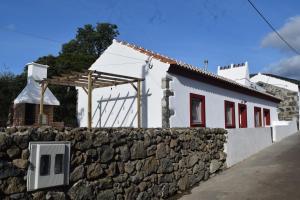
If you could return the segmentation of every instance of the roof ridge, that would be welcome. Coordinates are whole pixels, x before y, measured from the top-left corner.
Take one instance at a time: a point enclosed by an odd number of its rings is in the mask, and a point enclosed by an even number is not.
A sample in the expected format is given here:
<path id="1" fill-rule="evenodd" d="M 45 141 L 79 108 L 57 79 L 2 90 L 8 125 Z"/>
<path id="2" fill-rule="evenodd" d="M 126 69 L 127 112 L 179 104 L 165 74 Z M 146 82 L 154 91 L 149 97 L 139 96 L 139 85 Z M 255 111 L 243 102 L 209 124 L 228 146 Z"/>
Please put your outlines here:
<path id="1" fill-rule="evenodd" d="M 163 62 L 170 64 L 174 64 L 201 74 L 203 74 L 217 79 L 222 80 L 234 85 L 245 88 L 277 99 L 278 98 L 274 96 L 264 92 L 262 92 L 251 87 L 243 85 L 235 81 L 216 74 L 208 71 L 206 71 L 198 67 L 184 62 L 180 60 L 177 60 L 173 58 L 163 55 L 162 55 L 151 50 L 148 50 L 140 46 L 138 46 L 134 44 L 129 43 L 125 41 L 114 39 L 114 41 L 138 51 L 147 55 L 152 56 L 157 59 Z"/>

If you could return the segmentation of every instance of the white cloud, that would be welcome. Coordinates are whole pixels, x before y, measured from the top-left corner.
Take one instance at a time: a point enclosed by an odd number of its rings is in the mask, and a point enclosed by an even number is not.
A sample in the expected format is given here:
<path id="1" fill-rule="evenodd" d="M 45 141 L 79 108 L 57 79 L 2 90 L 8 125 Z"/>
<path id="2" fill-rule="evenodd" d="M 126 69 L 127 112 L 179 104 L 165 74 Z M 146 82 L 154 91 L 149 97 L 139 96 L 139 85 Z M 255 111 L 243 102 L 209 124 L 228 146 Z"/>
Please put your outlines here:
<path id="1" fill-rule="evenodd" d="M 284 39 L 288 42 L 296 49 L 300 52 L 300 16 L 296 16 L 287 20 L 287 21 L 282 27 L 277 30 Z M 277 34 L 273 32 L 271 33 L 270 33 L 262 39 L 261 46 L 264 47 L 270 47 L 279 49 L 285 51 L 291 51 L 287 45 L 276 35 Z"/>
<path id="2" fill-rule="evenodd" d="M 276 63 L 271 64 L 268 70 L 267 71 L 271 73 L 287 77 L 293 78 L 299 80 L 300 80 L 300 55 L 282 59 Z"/>

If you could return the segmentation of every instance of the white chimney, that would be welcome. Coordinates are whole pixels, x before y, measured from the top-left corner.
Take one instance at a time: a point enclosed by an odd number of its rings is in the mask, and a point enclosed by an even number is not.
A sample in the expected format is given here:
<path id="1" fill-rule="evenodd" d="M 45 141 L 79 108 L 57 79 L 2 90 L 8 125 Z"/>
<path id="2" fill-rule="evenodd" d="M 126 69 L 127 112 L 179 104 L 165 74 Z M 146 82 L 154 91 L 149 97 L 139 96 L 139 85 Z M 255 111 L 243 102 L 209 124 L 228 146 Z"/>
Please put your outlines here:
<path id="1" fill-rule="evenodd" d="M 250 86 L 251 85 L 249 73 L 248 64 L 247 62 L 243 63 L 237 64 L 232 64 L 227 66 L 223 66 L 223 67 L 218 66 L 218 69 L 217 74 L 220 76 L 230 79 L 239 83 L 246 86 Z"/>
<path id="2" fill-rule="evenodd" d="M 37 81 L 43 80 L 43 79 L 47 78 L 47 68 L 49 67 L 48 65 L 44 65 L 32 62 L 30 63 L 29 63 L 25 66 L 28 66 L 28 79 L 33 79 Z"/>

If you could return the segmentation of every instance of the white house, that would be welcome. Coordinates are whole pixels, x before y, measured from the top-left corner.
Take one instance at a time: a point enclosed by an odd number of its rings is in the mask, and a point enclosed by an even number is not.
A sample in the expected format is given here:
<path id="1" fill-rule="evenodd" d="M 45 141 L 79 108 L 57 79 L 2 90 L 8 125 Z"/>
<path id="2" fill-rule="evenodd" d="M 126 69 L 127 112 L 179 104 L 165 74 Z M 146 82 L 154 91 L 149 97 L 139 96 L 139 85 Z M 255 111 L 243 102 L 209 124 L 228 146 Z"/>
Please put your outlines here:
<path id="1" fill-rule="evenodd" d="M 110 45 L 90 68 L 90 70 L 94 70 L 125 75 L 128 75 L 145 79 L 142 85 L 142 127 L 207 127 L 230 128 L 250 128 L 264 126 L 270 126 L 272 122 L 278 120 L 277 107 L 280 99 L 251 86 L 245 78 L 249 75 L 247 64 L 242 64 L 233 68 L 242 71 L 239 80 L 232 80 L 225 76 L 233 72 L 221 72 L 224 77 L 220 76 L 182 62 L 140 47 L 124 42 L 114 40 L 111 46 Z M 137 121 L 136 112 L 136 92 L 131 85 L 121 85 L 116 87 L 95 89 L 93 92 L 93 105 L 99 105 L 93 107 L 93 127 L 136 127 Z M 78 88 L 78 120 L 81 127 L 87 126 L 87 96 L 82 88 Z"/>
<path id="2" fill-rule="evenodd" d="M 279 111 L 279 119 L 282 120 L 291 120 L 294 118 L 296 118 L 299 124 L 300 108 L 300 82 L 297 80 L 292 79 L 271 74 L 265 74 L 259 73 L 257 74 L 252 76 L 250 80 L 255 83 L 260 85 L 267 91 L 274 94 L 276 96 L 282 98 L 282 102 L 278 105 Z"/>

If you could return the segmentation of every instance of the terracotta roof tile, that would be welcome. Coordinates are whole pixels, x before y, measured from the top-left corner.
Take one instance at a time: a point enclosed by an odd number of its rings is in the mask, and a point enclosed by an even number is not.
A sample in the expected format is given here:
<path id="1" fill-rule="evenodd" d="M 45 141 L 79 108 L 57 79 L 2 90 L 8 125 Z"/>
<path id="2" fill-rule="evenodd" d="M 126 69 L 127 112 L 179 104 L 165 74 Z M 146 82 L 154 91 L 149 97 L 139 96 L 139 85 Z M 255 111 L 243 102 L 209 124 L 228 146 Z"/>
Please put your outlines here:
<path id="1" fill-rule="evenodd" d="M 282 100 L 272 95 L 257 90 L 251 87 L 246 86 L 238 83 L 237 82 L 215 74 L 201 69 L 200 68 L 186 63 L 169 57 L 152 51 L 124 41 L 114 40 L 117 42 L 140 52 L 146 55 L 151 56 L 156 59 L 168 64 L 170 64 L 170 66 L 181 68 L 189 71 L 202 76 L 206 76 L 207 78 L 214 79 L 217 81 L 225 83 L 224 84 L 224 86 L 234 86 L 240 89 L 244 89 L 252 94 L 263 98 L 264 96 L 267 99 L 277 102 L 281 101 Z"/>

